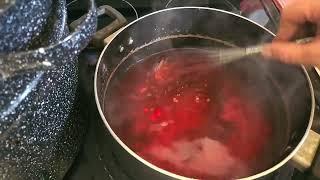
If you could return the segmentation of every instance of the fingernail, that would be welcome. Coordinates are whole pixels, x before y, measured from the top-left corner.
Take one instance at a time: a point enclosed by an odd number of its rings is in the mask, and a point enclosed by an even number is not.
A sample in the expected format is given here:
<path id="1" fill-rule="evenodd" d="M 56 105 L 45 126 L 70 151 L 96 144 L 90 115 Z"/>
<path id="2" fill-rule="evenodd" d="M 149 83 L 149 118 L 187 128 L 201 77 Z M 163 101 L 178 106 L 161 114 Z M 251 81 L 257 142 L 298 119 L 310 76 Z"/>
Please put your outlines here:
<path id="1" fill-rule="evenodd" d="M 271 58 L 272 56 L 272 54 L 271 47 L 267 45 L 264 47 L 263 46 L 262 55 L 267 58 Z"/>

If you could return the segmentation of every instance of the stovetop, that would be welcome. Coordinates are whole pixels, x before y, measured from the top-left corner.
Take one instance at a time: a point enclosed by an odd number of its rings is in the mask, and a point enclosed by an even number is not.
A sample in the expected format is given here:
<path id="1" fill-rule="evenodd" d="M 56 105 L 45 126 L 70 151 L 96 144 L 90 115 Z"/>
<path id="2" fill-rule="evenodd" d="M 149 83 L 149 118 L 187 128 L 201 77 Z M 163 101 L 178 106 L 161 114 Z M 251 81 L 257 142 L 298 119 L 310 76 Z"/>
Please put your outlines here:
<path id="1" fill-rule="evenodd" d="M 96 139 L 94 132 L 95 127 L 98 121 L 101 121 L 94 99 L 93 86 L 93 80 L 95 65 L 98 59 L 101 49 L 86 49 L 79 58 L 80 80 L 80 92 L 82 95 L 81 105 L 83 109 L 81 112 L 83 118 L 87 119 L 87 133 L 80 151 L 77 158 L 64 179 L 67 180 L 118 180 L 130 180 L 123 172 L 116 159 L 110 150 L 108 157 L 103 157 L 98 153 Z M 132 21 L 151 12 L 162 9 L 179 6 L 201 6 L 221 9 L 242 15 L 254 21 L 267 28 L 271 31 L 275 33 L 279 22 L 279 12 L 274 3 L 270 0 L 141 0 L 137 1 L 133 0 L 123 0 L 109 1 L 97 0 L 97 5 L 100 6 L 107 2 L 111 6 L 116 9 L 124 15 L 128 22 Z M 286 180 L 313 179 L 308 173 L 300 173 L 288 164 L 264 179 Z M 68 8 L 70 22 L 77 18 L 81 15 L 85 13 L 86 5 L 86 0 L 70 0 Z M 316 96 L 320 97 L 320 78 L 312 68 L 310 74 L 315 90 Z M 320 127 L 320 112 L 318 106 L 314 126 Z M 99 26 L 104 26 L 113 20 L 109 18 L 103 18 L 99 22 Z"/>

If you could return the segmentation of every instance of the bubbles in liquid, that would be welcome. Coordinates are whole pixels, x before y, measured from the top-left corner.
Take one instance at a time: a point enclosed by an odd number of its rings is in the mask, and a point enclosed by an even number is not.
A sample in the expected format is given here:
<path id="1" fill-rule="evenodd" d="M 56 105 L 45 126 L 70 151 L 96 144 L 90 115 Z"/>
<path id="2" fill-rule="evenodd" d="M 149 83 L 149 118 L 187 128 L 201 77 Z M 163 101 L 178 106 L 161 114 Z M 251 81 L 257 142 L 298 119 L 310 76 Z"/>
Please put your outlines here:
<path id="1" fill-rule="evenodd" d="M 178 49 L 155 54 L 141 61 L 133 66 L 120 78 L 112 80 L 107 92 L 106 109 L 110 125 L 116 133 L 127 146 L 143 158 L 157 166 L 166 170 L 186 177 L 206 179 L 228 179 L 246 177 L 258 173 L 272 165 L 272 151 L 273 129 L 262 102 L 258 102 L 254 97 L 259 96 L 258 92 L 247 91 L 240 76 L 235 73 L 234 74 L 222 67 L 214 67 L 211 60 L 204 54 L 199 53 L 196 49 Z"/>

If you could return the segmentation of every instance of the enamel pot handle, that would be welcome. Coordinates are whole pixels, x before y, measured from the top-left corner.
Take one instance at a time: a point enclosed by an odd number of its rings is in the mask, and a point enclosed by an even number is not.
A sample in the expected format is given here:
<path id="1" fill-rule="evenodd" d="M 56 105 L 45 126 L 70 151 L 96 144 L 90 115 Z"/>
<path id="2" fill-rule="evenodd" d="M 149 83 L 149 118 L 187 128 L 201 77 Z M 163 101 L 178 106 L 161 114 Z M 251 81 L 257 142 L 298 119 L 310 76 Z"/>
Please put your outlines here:
<path id="1" fill-rule="evenodd" d="M 103 5 L 98 8 L 97 11 L 98 18 L 101 16 L 106 15 L 114 19 L 111 23 L 104 27 L 98 30 L 97 31 L 93 36 L 90 42 L 91 45 L 97 48 L 104 48 L 105 44 L 104 43 L 104 39 L 111 35 L 114 32 L 124 26 L 127 22 L 126 18 L 118 11 L 112 7 L 108 5 Z M 73 29 L 79 25 L 82 20 L 86 17 L 84 16 L 82 17 L 81 17 L 77 20 L 71 23 L 71 29 Z"/>
<path id="2" fill-rule="evenodd" d="M 50 46 L 29 51 L 12 53 L 6 54 L 0 54 L 0 80 L 9 78 L 19 74 L 38 71 L 44 71 L 56 68 L 58 68 L 66 63 L 69 63 L 70 59 L 76 58 L 80 52 L 87 46 L 91 38 L 96 30 L 97 22 L 97 14 L 94 0 L 89 0 L 89 10 L 82 22 L 76 27 L 74 31 L 65 38 L 57 43 Z"/>

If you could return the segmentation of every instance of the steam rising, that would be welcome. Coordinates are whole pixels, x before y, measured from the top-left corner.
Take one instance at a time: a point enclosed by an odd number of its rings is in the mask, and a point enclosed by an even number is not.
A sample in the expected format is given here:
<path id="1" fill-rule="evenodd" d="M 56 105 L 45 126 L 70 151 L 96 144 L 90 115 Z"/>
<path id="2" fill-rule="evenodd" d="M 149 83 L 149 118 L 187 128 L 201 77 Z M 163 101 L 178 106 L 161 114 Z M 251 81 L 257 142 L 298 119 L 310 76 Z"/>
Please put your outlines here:
<path id="1" fill-rule="evenodd" d="M 175 141 L 171 147 L 167 147 L 160 145 L 155 145 L 151 147 L 149 153 L 153 156 L 163 161 L 167 161 L 173 164 L 178 168 L 194 171 L 205 174 L 208 174 L 212 176 L 220 176 L 218 177 L 230 176 L 230 172 L 231 172 L 237 175 L 243 175 L 248 174 L 248 169 L 242 162 L 231 155 L 228 150 L 223 144 L 218 141 L 206 137 L 202 138 L 191 141 L 185 140 Z"/>
<path id="2" fill-rule="evenodd" d="M 222 143 L 207 137 L 190 140 L 180 139 L 175 141 L 169 146 L 158 144 L 151 144 L 147 146 L 148 150 L 139 153 L 141 154 L 148 153 L 146 154 L 160 160 L 169 162 L 180 169 L 184 169 L 214 176 L 222 177 L 224 176 L 241 177 L 250 174 L 250 168 L 245 165 L 245 163 L 233 156 L 229 149 Z M 251 85 L 258 88 L 256 89 L 261 91 L 261 98 L 269 99 L 273 106 L 278 108 L 277 112 L 283 113 L 294 114 L 291 112 L 302 112 L 295 117 L 296 119 L 303 118 L 303 109 L 308 105 L 308 101 L 305 101 L 304 96 L 297 97 L 298 91 L 305 87 L 305 78 L 302 74 L 298 73 L 296 68 L 268 61 L 262 61 L 260 57 L 254 57 L 235 65 L 234 63 L 233 68 L 240 69 L 248 74 L 248 81 L 253 80 Z M 208 23 L 206 24 L 186 22 L 185 17 L 172 16 L 164 19 L 160 16 L 156 16 L 152 22 L 157 22 L 158 26 L 152 30 L 152 37 L 145 36 L 150 33 L 150 28 L 142 28 L 140 32 L 135 29 L 130 34 L 133 38 L 135 43 L 147 37 L 148 42 L 142 43 L 141 51 L 138 47 L 136 52 L 132 52 L 126 58 L 130 61 L 137 62 L 144 57 L 159 52 L 159 51 L 177 47 L 175 40 L 181 38 L 187 39 L 192 37 L 187 36 L 183 37 L 177 32 L 172 32 L 172 23 L 174 19 L 177 22 L 184 22 L 184 29 L 193 29 L 200 24 L 204 29 L 212 29 L 213 24 Z M 144 109 L 135 104 L 123 105 L 113 99 L 112 103 L 108 103 L 106 110 L 111 117 L 108 121 L 116 131 L 134 121 L 142 121 L 143 117 L 139 119 L 131 119 L 136 116 L 136 109 Z M 221 45 L 221 42 L 201 36 L 201 41 L 199 35 L 194 35 L 194 42 L 202 43 L 207 46 L 209 41 L 213 43 L 211 45 Z M 287 140 L 287 136 L 282 134 L 287 131 L 287 124 L 281 126 L 279 133 L 275 136 L 280 138 L 277 146 L 283 146 Z M 135 135 L 143 137 L 148 131 L 148 122 L 139 122 L 141 126 L 137 126 Z M 130 92 L 132 98 L 141 101 L 144 97 L 137 93 L 132 89 L 128 89 L 123 92 Z M 222 24 L 215 24 L 215 27 L 233 27 L 225 21 L 214 22 Z M 263 42 L 270 40 L 270 34 L 259 36 L 259 41 Z M 289 108 L 285 110 L 289 112 L 284 112 L 279 107 L 283 105 L 282 99 Z M 245 41 L 254 42 L 250 35 L 241 38 Z M 132 77 L 132 83 L 140 81 L 142 77 Z M 156 71 L 161 67 L 165 67 L 163 62 L 154 67 Z M 164 80 L 170 80 L 174 75 L 169 73 L 169 78 L 164 78 Z M 292 129 L 301 126 L 301 124 L 293 124 Z M 283 93 L 284 97 L 276 96 L 279 92 Z M 123 97 L 123 94 L 114 94 L 111 96 L 116 96 Z M 157 126 L 158 132 L 165 126 Z M 141 54 L 138 53 L 147 49 L 149 51 Z M 159 39 L 171 36 L 175 38 Z M 269 88 L 275 84 L 276 88 Z M 127 136 L 133 136 L 128 132 Z M 162 76 L 154 76 L 157 77 L 161 79 Z M 307 102 L 301 104 L 300 101 Z M 280 119 L 283 120 L 285 124 L 286 119 Z M 230 44 L 224 44 L 225 45 L 230 46 Z M 304 121 L 300 121 L 303 125 Z"/>

